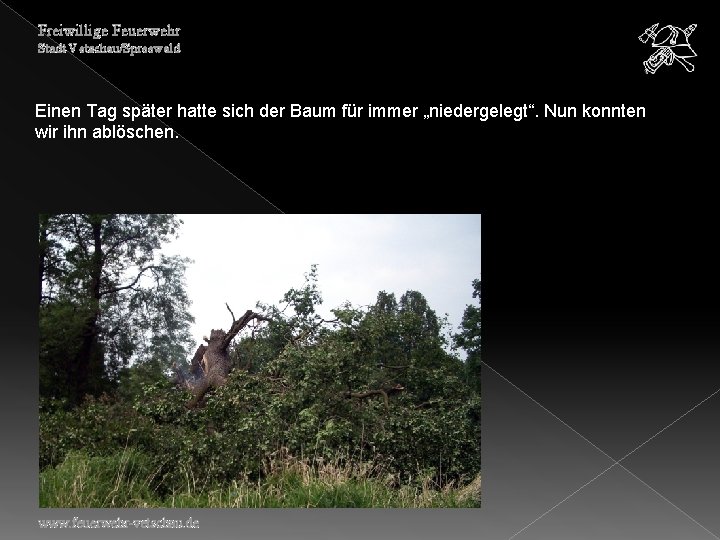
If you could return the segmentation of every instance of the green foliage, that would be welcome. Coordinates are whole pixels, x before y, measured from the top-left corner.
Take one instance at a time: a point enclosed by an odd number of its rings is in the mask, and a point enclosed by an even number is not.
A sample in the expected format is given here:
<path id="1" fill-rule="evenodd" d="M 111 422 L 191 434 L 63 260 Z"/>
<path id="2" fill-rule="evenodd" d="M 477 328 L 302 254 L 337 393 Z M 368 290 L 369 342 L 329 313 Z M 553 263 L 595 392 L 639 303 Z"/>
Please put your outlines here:
<path id="1" fill-rule="evenodd" d="M 137 397 L 145 394 L 145 388 L 157 385 L 161 387 L 168 387 L 168 372 L 166 362 L 158 357 L 152 357 L 144 361 L 137 362 L 131 366 L 122 368 L 119 372 L 118 377 L 118 395 L 123 399 L 131 402 Z"/>
<path id="2" fill-rule="evenodd" d="M 285 307 L 263 306 L 273 320 L 239 341 L 232 352 L 236 366 L 224 385 L 207 394 L 203 408 L 186 409 L 191 394 L 172 385 L 163 374 L 162 362 L 142 364 L 123 371 L 120 398 L 89 399 L 74 411 L 66 411 L 59 402 L 44 400 L 41 409 L 41 469 L 62 468 L 73 452 L 83 451 L 89 459 L 111 456 L 125 448 L 148 456 L 153 497 L 173 505 L 262 506 L 404 506 L 463 505 L 442 489 L 463 486 L 480 472 L 480 395 L 466 381 L 465 364 L 447 351 L 440 321 L 421 293 L 409 290 L 398 303 L 393 295 L 381 291 L 375 304 L 364 311 L 347 304 L 333 310 L 336 319 L 326 322 L 314 310 L 320 298 L 314 266 L 301 289 L 292 289 L 284 296 Z M 331 482 L 325 477 L 333 471 L 343 481 Z"/>
<path id="3" fill-rule="evenodd" d="M 88 397 L 82 406 L 72 411 L 65 410 L 65 400 L 41 400 L 40 419 L 40 468 L 57 465 L 63 461 L 70 451 L 81 450 L 92 456 L 106 456 L 126 447 L 146 448 L 152 450 L 155 446 L 153 440 L 156 431 L 156 427 L 150 418 L 137 414 L 125 403 L 104 395 L 97 399 Z"/>
<path id="4" fill-rule="evenodd" d="M 480 378 L 481 370 L 481 306 L 468 305 L 465 310 L 460 328 L 460 332 L 454 335 L 454 340 L 455 346 L 465 349 L 467 354 L 466 365 L 466 375 L 469 385 L 479 393 L 481 390 Z M 481 302 L 481 281 L 478 279 L 472 281 L 473 291 L 472 298 L 477 298 L 479 305 Z"/>
<path id="5" fill-rule="evenodd" d="M 74 399 L 76 368 L 74 361 L 79 353 L 84 329 L 89 316 L 89 305 L 66 298 L 59 298 L 54 302 L 40 307 L 39 322 L 40 339 L 39 344 L 40 365 L 39 382 L 41 396 L 53 399 Z M 106 378 L 98 377 L 94 382 L 95 390 L 107 389 Z"/>
<path id="6" fill-rule="evenodd" d="M 68 400 L 68 406 L 78 405 L 87 394 L 98 396 L 116 387 L 121 373 L 131 362 L 154 362 L 168 368 L 172 361 L 183 361 L 191 344 L 189 329 L 192 318 L 188 311 L 190 301 L 185 292 L 184 273 L 188 259 L 162 256 L 157 251 L 176 234 L 181 222 L 172 215 L 156 214 L 41 214 L 39 221 L 40 383 L 40 393 L 43 397 Z"/>

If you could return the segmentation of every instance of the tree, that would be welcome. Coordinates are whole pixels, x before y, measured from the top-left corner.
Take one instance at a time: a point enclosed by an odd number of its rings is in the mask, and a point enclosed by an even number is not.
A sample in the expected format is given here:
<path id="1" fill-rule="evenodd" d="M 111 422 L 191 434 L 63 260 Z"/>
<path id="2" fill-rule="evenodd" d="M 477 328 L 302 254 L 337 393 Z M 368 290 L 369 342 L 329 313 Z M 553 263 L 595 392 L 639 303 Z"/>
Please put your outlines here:
<path id="1" fill-rule="evenodd" d="M 317 264 L 313 264 L 304 276 L 304 285 L 300 288 L 290 288 L 281 299 L 282 307 L 258 302 L 257 309 L 266 315 L 268 324 L 253 329 L 251 336 L 240 340 L 231 352 L 231 359 L 234 365 L 255 372 L 260 371 L 265 364 L 278 356 L 289 344 L 302 343 L 312 343 L 331 321 L 325 321 L 316 311 L 316 307 L 322 304 L 322 296 L 318 288 Z"/>
<path id="2" fill-rule="evenodd" d="M 159 255 L 161 245 L 176 236 L 181 222 L 173 215 L 143 214 L 48 214 L 40 216 L 40 242 L 39 271 L 40 283 L 41 395 L 68 398 L 71 403 L 78 404 L 86 394 L 96 395 L 113 387 L 121 369 L 132 361 L 167 356 L 166 362 L 184 354 L 190 340 L 189 325 L 192 319 L 188 312 L 190 302 L 184 287 L 184 272 L 188 259 Z"/>
<path id="3" fill-rule="evenodd" d="M 466 366 L 466 375 L 468 384 L 480 394 L 481 357 L 481 282 L 478 278 L 472 281 L 473 291 L 472 297 L 478 299 L 478 306 L 467 305 L 463 317 L 460 327 L 460 332 L 454 335 L 454 341 L 456 346 L 464 349 L 467 353 Z"/>
<path id="4" fill-rule="evenodd" d="M 211 329 L 210 338 L 204 338 L 208 345 L 200 345 L 197 349 L 191 364 L 191 379 L 186 378 L 181 370 L 176 370 L 176 379 L 183 385 L 193 391 L 193 397 L 188 404 L 189 409 L 197 406 L 209 389 L 218 388 L 225 384 L 232 365 L 228 351 L 230 345 L 235 336 L 253 320 L 260 322 L 270 320 L 265 317 L 248 309 L 239 320 L 235 319 L 228 305 L 230 313 L 234 319 L 229 331 Z"/>
<path id="5" fill-rule="evenodd" d="M 153 456 L 154 477 L 162 480 L 158 491 L 166 495 L 185 488 L 188 478 L 204 479 L 207 485 L 226 485 L 243 477 L 259 482 L 278 462 L 307 463 L 314 468 L 326 463 L 354 465 L 385 482 L 406 483 L 419 487 L 430 478 L 440 487 L 474 478 L 480 470 L 480 397 L 467 386 L 463 361 L 447 351 L 441 323 L 421 293 L 410 290 L 397 301 L 392 293 L 380 292 L 376 303 L 365 310 L 346 303 L 331 311 L 335 318 L 327 321 L 316 312 L 321 299 L 314 265 L 302 287 L 292 288 L 283 298 L 284 305 L 249 310 L 237 320 L 233 314 L 228 332 L 213 329 L 192 360 L 190 370 L 177 369 L 182 389 L 160 377 L 162 366 L 148 360 L 123 371 L 129 379 L 127 388 L 140 388 L 114 403 L 88 399 L 72 412 L 54 410 L 50 399 L 41 419 L 42 464 L 57 464 L 73 448 L 101 455 L 109 449 L 136 448 Z"/>

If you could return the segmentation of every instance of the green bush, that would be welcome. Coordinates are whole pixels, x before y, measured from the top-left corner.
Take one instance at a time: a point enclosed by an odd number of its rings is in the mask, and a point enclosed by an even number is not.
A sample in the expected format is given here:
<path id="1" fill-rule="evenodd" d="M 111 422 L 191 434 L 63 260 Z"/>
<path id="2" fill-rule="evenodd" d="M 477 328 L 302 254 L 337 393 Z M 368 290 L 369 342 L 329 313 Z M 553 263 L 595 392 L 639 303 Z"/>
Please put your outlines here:
<path id="1" fill-rule="evenodd" d="M 138 380 L 115 397 L 90 398 L 70 411 L 63 402 L 43 400 L 40 409 L 40 467 L 47 486 L 71 488 L 70 477 L 83 473 L 82 465 L 99 472 L 99 484 L 86 496 L 94 502 L 105 502 L 112 478 L 133 483 L 128 496 L 146 502 L 150 496 L 180 505 L 197 497 L 207 497 L 207 504 L 234 505 L 233 498 L 211 499 L 231 485 L 260 487 L 246 492 L 245 505 L 254 506 L 261 500 L 274 505 L 292 505 L 291 499 L 277 497 L 271 489 L 280 480 L 292 489 L 293 467 L 303 463 L 307 473 L 302 487 L 308 494 L 302 505 L 362 505 L 367 499 L 351 500 L 347 490 L 362 489 L 378 500 L 387 496 L 378 485 L 397 491 L 393 505 L 410 504 L 407 493 L 463 485 L 478 477 L 480 470 L 480 394 L 468 378 L 462 361 L 445 351 L 440 322 L 419 293 L 410 291 L 397 303 L 392 295 L 381 293 L 375 306 L 364 312 L 347 307 L 335 311 L 338 320 L 329 325 L 318 319 L 311 308 L 318 291 L 312 287 L 289 293 L 288 299 L 296 304 L 295 315 L 289 316 L 272 307 L 273 323 L 259 329 L 254 339 L 242 339 L 233 353 L 239 366 L 243 357 L 256 359 L 253 369 L 234 368 L 224 385 L 207 393 L 200 408 L 187 409 L 190 394 L 167 380 L 145 383 Z M 342 472 L 347 483 L 313 497 L 312 476 L 329 463 Z M 137 492 L 141 477 L 111 477 L 104 468 L 120 467 L 118 456 L 133 456 L 135 469 L 148 477 L 147 492 Z M 397 389 L 387 397 L 376 389 Z M 111 504 L 123 504 L 130 499 L 119 498 Z"/>
<path id="2" fill-rule="evenodd" d="M 81 450 L 92 456 L 108 456 L 128 446 L 151 452 L 155 449 L 154 437 L 156 427 L 151 418 L 138 414 L 127 404 L 105 395 L 98 399 L 88 397 L 83 405 L 71 411 L 67 411 L 59 404 L 45 403 L 40 413 L 40 468 L 57 465 L 63 461 L 68 453 L 73 450 Z"/>

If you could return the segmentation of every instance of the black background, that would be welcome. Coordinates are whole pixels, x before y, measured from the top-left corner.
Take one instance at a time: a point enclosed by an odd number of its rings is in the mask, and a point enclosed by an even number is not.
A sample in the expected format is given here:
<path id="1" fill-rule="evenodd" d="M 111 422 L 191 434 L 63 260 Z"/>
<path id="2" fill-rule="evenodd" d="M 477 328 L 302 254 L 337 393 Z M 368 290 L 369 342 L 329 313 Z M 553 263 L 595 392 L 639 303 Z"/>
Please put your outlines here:
<path id="1" fill-rule="evenodd" d="M 223 105 L 249 103 L 257 108 L 266 103 L 340 106 L 344 103 L 398 105 L 470 104 L 488 105 L 533 103 L 542 118 L 542 104 L 645 105 L 649 116 L 644 120 L 556 120 L 532 117 L 524 121 L 423 120 L 195 119 L 168 121 L 179 133 L 284 211 L 342 211 L 328 206 L 325 195 L 349 211 L 454 211 L 546 205 L 547 209 L 626 208 L 632 212 L 697 195 L 683 189 L 664 194 L 670 184 L 694 180 L 686 171 L 709 143 L 689 124 L 707 117 L 708 67 L 709 58 L 697 57 L 698 70 L 690 76 L 677 64 L 646 76 L 640 63 L 654 50 L 637 39 L 650 15 L 629 15 L 626 11 L 570 12 L 563 8 L 488 10 L 476 11 L 450 6 L 393 10 L 383 6 L 231 8 L 218 3 L 188 7 L 170 4 L 98 10 L 96 4 L 56 4 L 51 8 L 17 4 L 14 8 L 30 22 L 69 26 L 82 21 L 100 27 L 119 21 L 125 26 L 180 26 L 181 55 L 78 55 L 81 60 L 137 103 Z M 55 55 L 38 55 L 23 66 L 33 71 L 23 76 L 35 92 L 19 87 L 18 100 L 69 104 L 102 103 L 100 89 L 81 91 L 91 72 Z M 61 151 L 108 150 L 108 162 L 132 143 L 72 143 Z M 30 25 L 26 25 L 24 46 L 8 43 L 9 48 L 30 53 Z M 701 51 L 707 34 L 697 30 L 690 42 Z M 40 142 L 39 153 L 57 150 Z M 117 93 L 104 84 L 109 97 Z M 177 40 L 157 38 L 156 44 Z"/>
<path id="2" fill-rule="evenodd" d="M 39 211 L 282 212 L 290 213 L 467 212 L 483 214 L 483 327 L 485 361 L 618 460 L 718 387 L 718 213 L 711 180 L 716 176 L 716 143 L 709 133 L 717 117 L 711 95 L 710 22 L 699 11 L 661 10 L 633 13 L 611 6 L 474 10 L 446 4 L 392 11 L 386 6 L 230 8 L 223 3 L 110 7 L 10 3 L 2 11 L 2 135 L 6 246 L 22 262 L 9 275 L 7 330 L 37 325 L 32 300 L 36 215 Z M 347 120 L 339 119 L 167 120 L 184 139 L 169 141 L 38 141 L 33 135 L 35 102 L 60 105 L 205 104 L 304 105 L 480 105 L 534 105 L 540 117 L 523 120 Z M 182 54 L 156 57 L 37 55 L 35 23 L 71 25 L 84 22 L 97 26 L 181 26 Z M 693 74 L 675 64 L 646 75 L 641 64 L 654 50 L 636 38 L 654 23 L 699 26 L 689 41 L 698 53 Z M 543 104 L 644 107 L 645 119 L 542 119 Z M 717 415 L 699 430 L 716 435 L 705 448 L 702 473 L 683 475 L 691 480 L 684 493 L 703 492 L 720 479 L 712 454 L 717 447 Z M 500 414 L 488 400 L 484 415 Z M 483 451 L 497 443 L 483 437 Z"/>

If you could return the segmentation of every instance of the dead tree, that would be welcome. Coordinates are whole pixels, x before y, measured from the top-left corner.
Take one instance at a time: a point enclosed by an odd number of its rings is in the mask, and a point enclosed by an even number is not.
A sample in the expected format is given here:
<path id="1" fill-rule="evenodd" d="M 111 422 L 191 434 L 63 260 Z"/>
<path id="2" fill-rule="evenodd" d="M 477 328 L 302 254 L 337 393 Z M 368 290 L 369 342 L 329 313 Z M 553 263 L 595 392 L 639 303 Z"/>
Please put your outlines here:
<path id="1" fill-rule="evenodd" d="M 199 346 L 191 362 L 191 368 L 190 372 L 192 376 L 191 380 L 184 379 L 186 386 L 190 388 L 194 397 L 186 404 L 188 408 L 195 408 L 211 388 L 217 388 L 224 385 L 231 368 L 231 362 L 228 351 L 229 346 L 236 335 L 252 321 L 270 321 L 267 317 L 249 310 L 239 319 L 235 319 L 230 308 L 225 304 L 233 317 L 233 322 L 229 331 L 212 329 L 209 338 L 203 338 L 208 344 Z"/>

